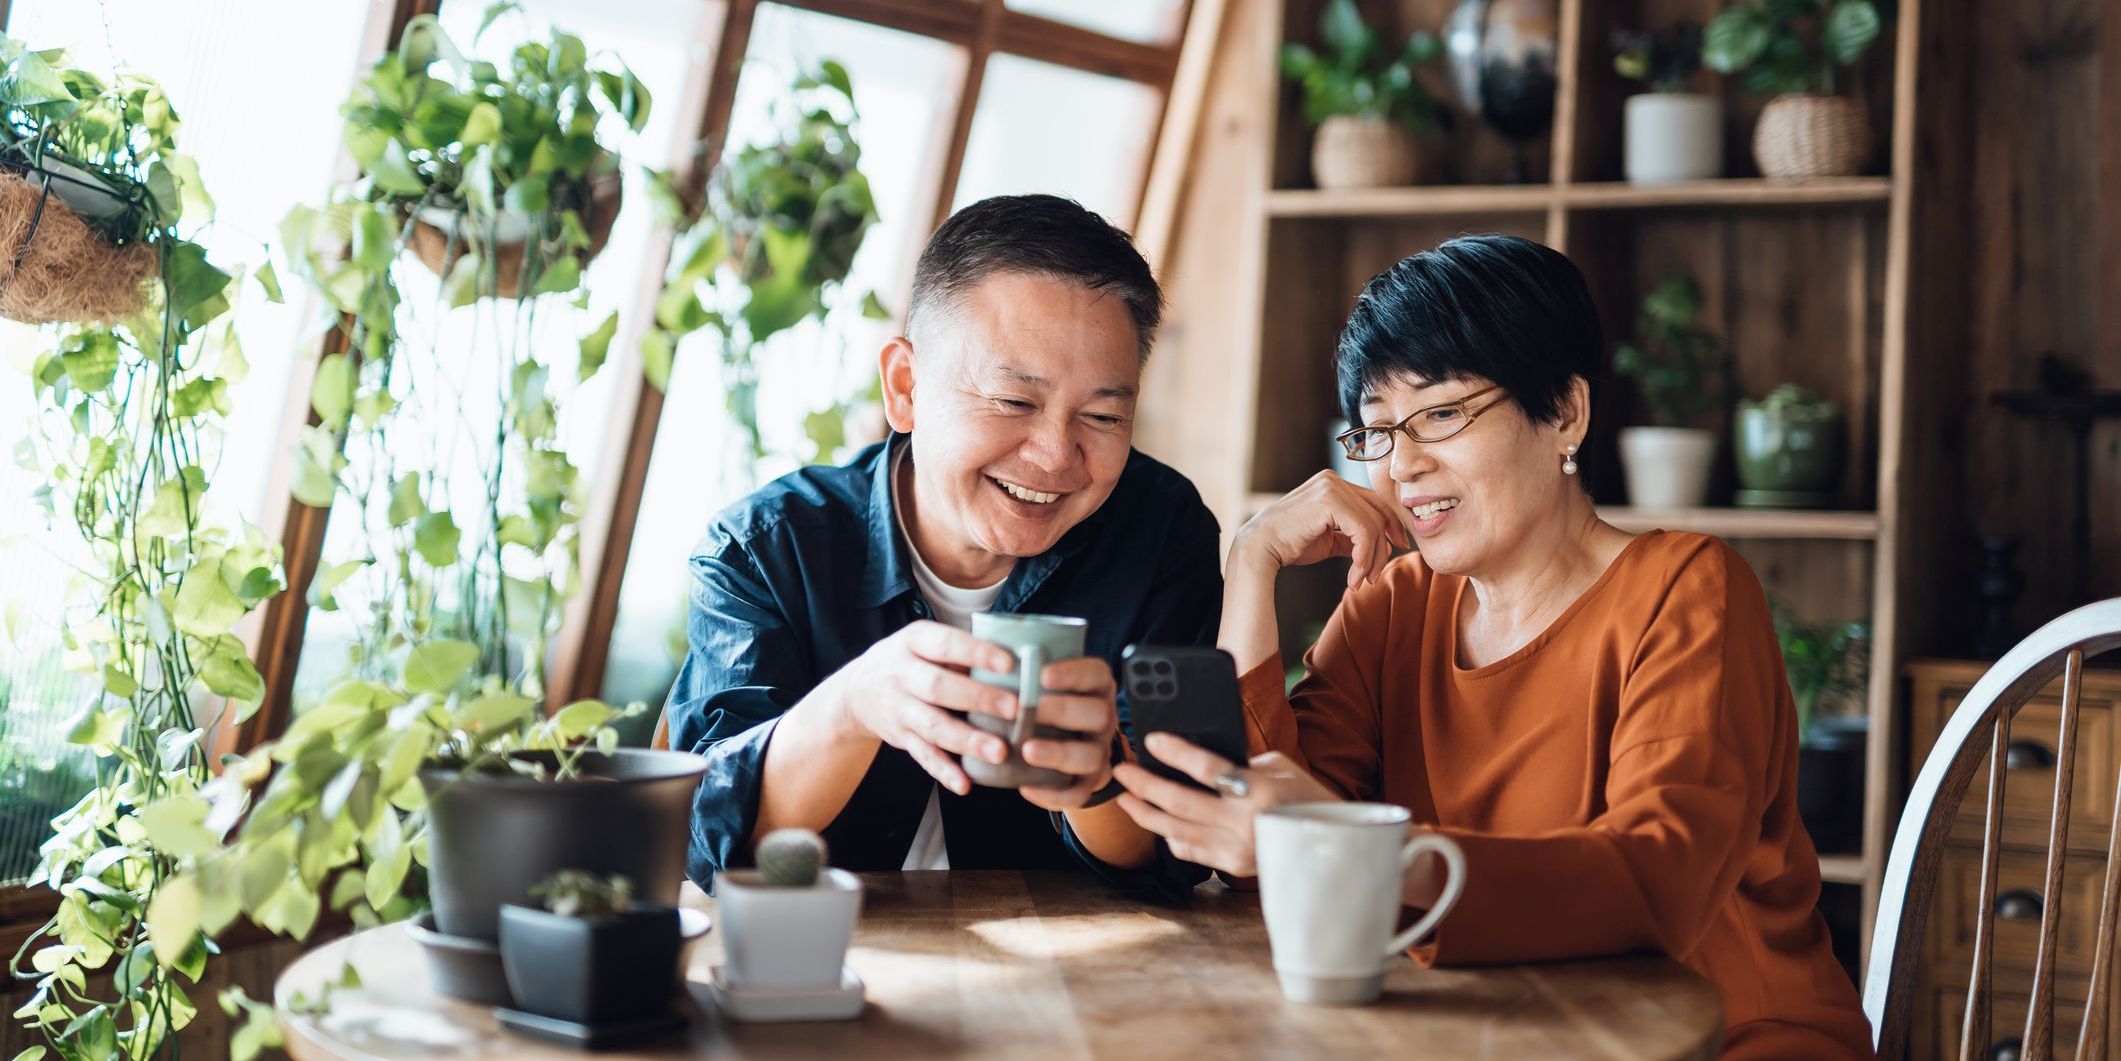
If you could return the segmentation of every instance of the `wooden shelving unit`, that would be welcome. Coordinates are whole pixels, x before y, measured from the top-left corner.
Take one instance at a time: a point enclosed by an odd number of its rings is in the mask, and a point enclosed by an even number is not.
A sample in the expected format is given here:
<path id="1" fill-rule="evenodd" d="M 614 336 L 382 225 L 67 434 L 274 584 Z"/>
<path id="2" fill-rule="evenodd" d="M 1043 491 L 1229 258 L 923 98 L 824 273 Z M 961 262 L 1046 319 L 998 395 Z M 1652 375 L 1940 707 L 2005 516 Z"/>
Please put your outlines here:
<path id="1" fill-rule="evenodd" d="M 1910 535 L 1900 490 L 1906 422 L 1908 302 L 1920 0 L 1908 0 L 1845 88 L 1865 102 L 1881 145 L 1867 176 L 1783 183 L 1759 178 L 1750 157 L 1750 132 L 1763 101 L 1705 74 L 1696 89 L 1725 94 L 1727 179 L 1641 187 L 1621 181 L 1622 101 L 1635 89 L 1612 72 L 1607 44 L 1615 27 L 1660 29 L 1682 19 L 1704 25 L 1724 6 L 1721 0 L 1561 0 L 1555 120 L 1549 139 L 1529 147 L 1539 184 L 1503 183 L 1513 149 L 1478 119 L 1464 114 L 1446 145 L 1453 182 L 1357 191 L 1317 191 L 1308 178 L 1309 137 L 1294 90 L 1274 72 L 1281 42 L 1312 39 L 1323 0 L 1263 0 L 1235 4 L 1194 174 L 1197 182 L 1177 255 L 1173 324 L 1151 365 L 1151 394 L 1181 394 L 1148 436 L 1153 451 L 1195 477 L 1228 530 L 1325 465 L 1335 407 L 1330 356 L 1339 329 L 1362 283 L 1403 257 L 1465 232 L 1498 231 L 1534 238 L 1567 252 L 1587 274 L 1610 340 L 1630 332 L 1642 294 L 1679 268 L 1701 282 L 1709 320 L 1727 339 L 1741 391 L 1756 396 L 1789 381 L 1832 397 L 1849 414 L 1846 471 L 1831 511 L 1730 508 L 1733 475 L 1726 451 L 1707 508 L 1654 512 L 1626 507 L 1615 438 L 1618 427 L 1643 422 L 1623 381 L 1608 379 L 1597 395 L 1584 472 L 1605 517 L 1631 532 L 1659 527 L 1722 535 L 1747 558 L 1772 594 L 1809 619 L 1868 619 L 1873 629 L 1872 667 L 1864 707 L 1870 723 L 1861 849 L 1823 857 L 1825 879 L 1861 889 L 1866 944 L 1898 802 L 1896 689 L 1903 554 Z M 1339 575 L 1327 571 L 1284 579 L 1282 629 L 1291 653 L 1338 600 Z M 1445 24 L 1454 0 L 1361 0 L 1362 12 L 1390 39 Z"/>

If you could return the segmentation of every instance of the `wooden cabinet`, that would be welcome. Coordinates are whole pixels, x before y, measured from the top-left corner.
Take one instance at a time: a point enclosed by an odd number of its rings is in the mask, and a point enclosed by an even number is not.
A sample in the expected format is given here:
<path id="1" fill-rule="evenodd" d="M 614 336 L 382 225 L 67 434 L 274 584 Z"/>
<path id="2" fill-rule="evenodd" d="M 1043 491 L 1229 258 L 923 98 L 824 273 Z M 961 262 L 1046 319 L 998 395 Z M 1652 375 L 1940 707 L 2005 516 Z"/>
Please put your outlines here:
<path id="1" fill-rule="evenodd" d="M 2059 1058 L 2075 1056 L 2096 937 L 2100 888 L 2113 811 L 2121 704 L 2121 671 L 2095 670 L 2086 672 L 2081 705 L 2068 849 L 2059 896 L 2042 895 L 2060 718 L 2059 681 L 2021 709 L 2011 725 L 2012 761 L 2006 777 L 1996 905 L 1992 1050 L 2021 1036 L 2037 950 L 2038 920 L 2048 902 L 2061 903 L 2057 947 L 2056 1047 Z M 1923 952 L 1910 1039 L 1910 1058 L 1955 1057 L 1970 972 L 1981 866 L 1982 818 L 1988 785 L 1985 765 L 1968 787 L 1948 837 Z M 1908 776 L 1918 773 L 1940 731 L 1988 666 L 1981 662 L 1922 660 L 1907 665 L 1911 719 Z M 2101 1004 L 2121 1007 L 2121 994 L 2111 993 Z M 2121 1042 L 2109 1040 L 2110 1054 Z"/>

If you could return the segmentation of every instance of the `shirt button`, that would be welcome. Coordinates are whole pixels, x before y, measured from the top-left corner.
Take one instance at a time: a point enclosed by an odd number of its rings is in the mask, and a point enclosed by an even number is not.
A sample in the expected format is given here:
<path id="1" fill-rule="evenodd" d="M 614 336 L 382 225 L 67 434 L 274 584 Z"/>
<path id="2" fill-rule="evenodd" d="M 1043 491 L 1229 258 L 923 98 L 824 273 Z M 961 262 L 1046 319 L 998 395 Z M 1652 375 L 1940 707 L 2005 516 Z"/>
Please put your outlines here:
<path id="1" fill-rule="evenodd" d="M 929 613 L 929 607 L 924 603 L 916 602 L 913 607 L 914 614 L 919 617 L 924 618 L 928 617 Z"/>

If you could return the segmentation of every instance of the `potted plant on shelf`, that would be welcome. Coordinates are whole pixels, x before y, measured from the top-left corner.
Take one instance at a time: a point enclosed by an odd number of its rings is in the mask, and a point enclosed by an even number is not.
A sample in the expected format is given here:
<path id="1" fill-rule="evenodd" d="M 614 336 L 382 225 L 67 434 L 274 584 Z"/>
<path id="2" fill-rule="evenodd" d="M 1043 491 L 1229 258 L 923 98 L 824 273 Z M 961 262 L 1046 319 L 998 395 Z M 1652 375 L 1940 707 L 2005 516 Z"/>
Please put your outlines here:
<path id="1" fill-rule="evenodd" d="M 1377 32 L 1365 23 L 1352 0 L 1329 0 L 1321 16 L 1319 32 L 1323 53 L 1298 43 L 1285 44 L 1280 55 L 1282 73 L 1302 86 L 1305 119 L 1316 128 L 1311 153 L 1312 176 L 1321 190 L 1406 185 L 1427 177 L 1435 152 L 1424 151 L 1419 138 L 1437 129 L 1448 116 L 1416 77 L 1416 70 L 1441 56 L 1442 45 L 1431 32 L 1414 32 L 1398 50 L 1386 52 Z"/>
<path id="2" fill-rule="evenodd" d="M 1842 414 L 1835 404 L 1794 384 L 1782 384 L 1761 400 L 1741 399 L 1736 406 L 1733 424 L 1736 464 L 1740 486 L 1734 502 L 1741 506 L 1802 508 L 1830 506 L 1834 500 L 1833 486 L 1841 470 L 1843 426 Z"/>
<path id="3" fill-rule="evenodd" d="M 1695 322 L 1702 308 L 1702 293 L 1693 278 L 1678 272 L 1666 278 L 1644 299 L 1637 319 L 1635 340 L 1615 347 L 1616 373 L 1633 380 L 1654 425 L 1623 428 L 1619 439 L 1630 504 L 1647 508 L 1685 508 L 1703 505 L 1716 446 L 1716 434 L 1695 425 L 1708 413 L 1720 407 L 1727 377 L 1727 358 L 1721 339 Z"/>
<path id="4" fill-rule="evenodd" d="M 686 1019 L 671 1009 L 670 1000 L 680 978 L 679 962 L 683 947 L 677 908 L 633 901 L 631 881 L 623 875 L 605 876 L 578 870 L 561 870 L 531 889 L 543 907 L 508 904 L 501 911 L 500 952 L 515 1009 L 496 1015 L 504 1027 L 530 1035 L 594 1047 L 641 1040 L 684 1028 Z"/>
<path id="5" fill-rule="evenodd" d="M 1869 624 L 1845 621 L 1807 622 L 1779 601 L 1774 603 L 1774 624 L 1796 710 L 1800 741 L 1798 802 L 1800 815 L 1818 848 L 1824 852 L 1851 850 L 1861 845 L 1864 758 L 1869 723 L 1862 707 L 1868 679 Z"/>
<path id="6" fill-rule="evenodd" d="M 1647 84 L 1652 91 L 1630 95 L 1624 105 L 1624 175 L 1629 182 L 1650 183 L 1705 179 L 1720 176 L 1722 163 L 1722 107 L 1717 97 L 1687 91 L 1690 79 L 1701 66 L 1701 30 L 1694 23 L 1681 23 L 1667 32 L 1616 31 L 1614 68 L 1621 76 Z"/>
<path id="7" fill-rule="evenodd" d="M 859 913 L 862 891 L 859 879 L 844 870 L 827 868 L 825 842 L 809 830 L 780 829 L 763 836 L 755 851 L 756 870 L 726 870 L 715 877 L 714 888 L 727 965 L 716 969 L 710 986 L 723 1009 L 740 1020 L 835 1019 L 855 1016 L 862 1006 L 863 986 L 843 962 Z"/>
<path id="8" fill-rule="evenodd" d="M 1720 13 L 1705 32 L 1704 60 L 1710 67 L 1726 75 L 1743 73 L 1746 90 L 1776 94 L 1763 109 L 1755 128 L 1752 151 L 1763 175 L 1776 179 L 1802 179 L 1859 174 L 1870 158 L 1873 138 L 1868 115 L 1861 101 L 1835 93 L 1835 69 L 1852 65 L 1877 41 L 1882 19 L 1874 0 L 1743 0 Z"/>

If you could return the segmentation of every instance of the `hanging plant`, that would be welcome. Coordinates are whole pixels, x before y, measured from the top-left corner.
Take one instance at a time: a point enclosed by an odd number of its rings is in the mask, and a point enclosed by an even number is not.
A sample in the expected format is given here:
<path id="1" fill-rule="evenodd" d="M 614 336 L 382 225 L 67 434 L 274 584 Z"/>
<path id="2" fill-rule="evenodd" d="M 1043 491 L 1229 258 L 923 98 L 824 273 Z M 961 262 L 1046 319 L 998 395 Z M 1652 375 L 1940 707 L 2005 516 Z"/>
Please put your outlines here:
<path id="1" fill-rule="evenodd" d="M 263 684 L 232 628 L 281 587 L 279 547 L 252 528 L 233 531 L 211 525 L 202 515 L 234 386 L 248 369 L 227 314 L 232 279 L 178 232 L 178 224 L 209 220 L 211 206 L 191 161 L 174 151 L 179 119 L 159 85 L 135 74 L 106 81 L 66 64 L 62 51 L 34 51 L 0 36 L 0 101 L 6 142 L 0 149 L 0 213 L 27 204 L 29 216 L 1 226 L 0 305 L 17 319 L 70 321 L 40 333 L 47 345 L 30 366 L 39 413 L 18 458 L 46 480 L 37 495 L 49 520 L 70 522 L 79 544 L 68 552 L 77 574 L 60 632 L 67 665 L 82 676 L 86 691 L 67 738 L 95 756 L 97 778 L 87 794 L 57 817 L 29 883 L 59 893 L 58 912 L 15 953 L 10 971 L 35 985 L 12 1015 L 45 1039 L 21 1057 L 146 1058 L 162 1052 L 197 1013 L 182 984 L 197 981 L 215 947 L 192 916 L 203 896 L 182 862 L 212 841 L 208 829 L 186 809 L 213 776 L 202 745 L 209 721 L 198 708 L 245 718 L 263 700 Z M 271 1038 L 269 1010 L 239 1033 L 259 1042 Z"/>
<path id="2" fill-rule="evenodd" d="M 596 184 L 618 173 L 621 137 L 645 124 L 649 97 L 623 64 L 564 32 L 514 49 L 508 70 L 464 59 L 431 17 L 421 17 L 363 80 L 346 109 L 345 136 L 364 172 L 323 207 L 297 207 L 282 224 L 280 250 L 333 313 L 335 334 L 318 365 L 309 400 L 318 422 L 304 431 L 294 454 L 293 496 L 360 527 L 352 552 L 326 557 L 307 589 L 311 608 L 351 619 L 354 641 L 317 703 L 303 705 L 288 727 L 167 814 L 206 819 L 213 840 L 184 865 L 201 884 L 197 923 L 209 935 L 242 916 L 272 931 L 305 938 L 324 910 L 344 911 L 359 926 L 410 915 L 424 896 L 430 830 L 422 767 L 564 779 L 578 775 L 586 751 L 615 748 L 613 721 L 641 711 L 591 701 L 546 705 L 543 652 L 576 585 L 582 484 L 558 437 L 559 416 L 573 385 L 598 370 L 618 323 L 614 313 L 580 340 L 574 373 L 556 372 L 538 329 L 545 315 L 587 305 L 582 266 L 600 243 Z M 459 391 L 470 380 L 492 380 L 497 419 L 467 425 Z M 444 344 L 438 329 L 452 315 L 471 314 L 479 342 Z M 404 273 L 426 265 L 443 277 L 437 284 Z M 504 3 L 488 10 L 487 25 L 513 9 Z M 442 233 L 442 257 L 427 253 Z"/>
<path id="3" fill-rule="evenodd" d="M 200 187 L 194 162 L 174 149 L 178 119 L 160 85 L 145 77 L 123 74 L 109 82 L 88 71 L 68 66 L 62 50 L 32 50 L 12 38 L 0 37 L 0 314 L 23 323 L 108 323 L 143 312 L 151 300 L 154 281 L 167 273 L 163 304 L 195 327 L 218 311 L 216 276 L 198 247 L 173 235 L 180 221 L 210 215 L 212 204 Z"/>
<path id="4" fill-rule="evenodd" d="M 666 389 L 677 345 L 684 336 L 705 329 L 714 333 L 720 349 L 727 404 L 759 459 L 767 455 L 757 415 L 758 352 L 772 337 L 808 320 L 821 320 L 841 308 L 842 289 L 864 238 L 878 218 L 856 135 L 857 113 L 850 78 L 842 65 L 828 60 L 795 80 L 788 95 L 776 102 L 777 132 L 773 139 L 726 152 L 697 209 L 688 210 L 667 181 L 657 188 L 667 216 L 683 224 L 651 329 L 642 338 L 644 372 L 655 386 Z M 839 445 L 846 408 L 862 396 L 835 395 L 805 421 L 818 460 L 829 460 Z M 891 316 L 872 291 L 861 298 L 857 311 L 874 320 Z"/>

